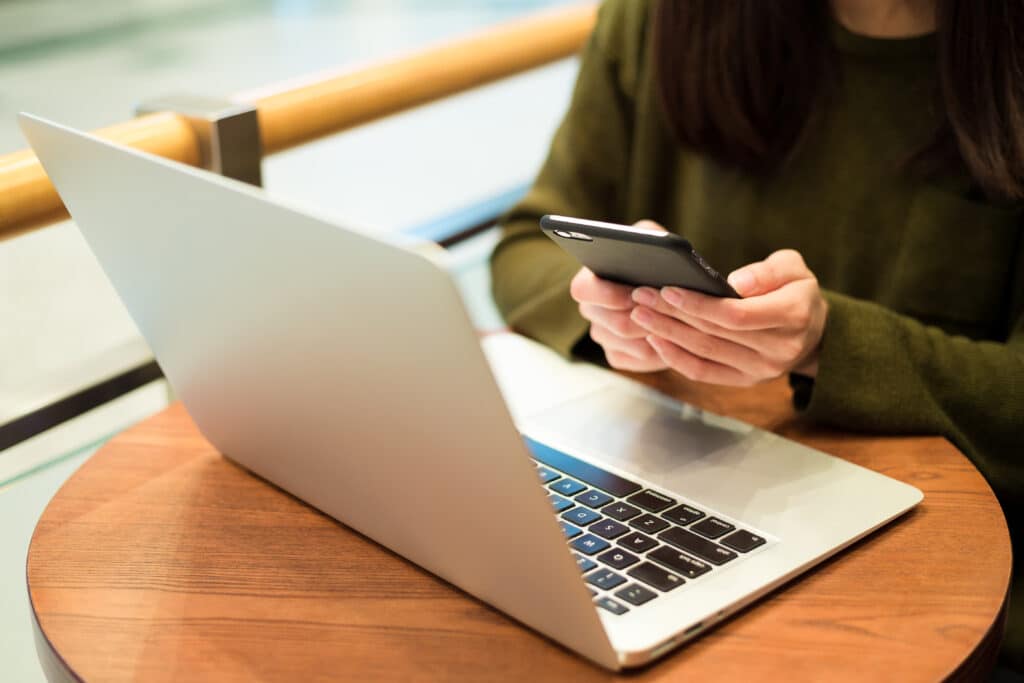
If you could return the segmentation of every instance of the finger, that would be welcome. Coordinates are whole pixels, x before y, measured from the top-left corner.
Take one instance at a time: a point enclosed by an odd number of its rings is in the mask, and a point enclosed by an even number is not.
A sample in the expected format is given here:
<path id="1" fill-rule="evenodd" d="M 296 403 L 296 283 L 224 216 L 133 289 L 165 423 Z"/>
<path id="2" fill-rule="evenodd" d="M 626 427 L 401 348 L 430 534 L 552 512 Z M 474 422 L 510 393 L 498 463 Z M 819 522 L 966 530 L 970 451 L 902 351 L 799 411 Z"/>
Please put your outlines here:
<path id="1" fill-rule="evenodd" d="M 627 354 L 615 351 L 605 350 L 605 356 L 610 366 L 616 369 L 633 372 L 656 372 L 666 369 L 666 365 L 655 353 L 650 360 L 641 360 Z"/>
<path id="2" fill-rule="evenodd" d="M 665 233 L 669 232 L 665 228 L 656 222 L 648 219 L 644 219 L 633 223 L 633 227 Z"/>
<path id="3" fill-rule="evenodd" d="M 760 358 L 759 363 L 737 367 L 765 379 L 777 376 L 795 367 L 807 353 L 807 320 L 798 313 L 805 308 L 810 316 L 810 308 L 798 303 L 790 307 L 788 313 L 789 326 L 756 330 L 731 330 L 688 314 L 684 311 L 669 304 L 660 297 L 655 297 L 656 306 L 650 307 L 639 304 L 632 314 L 639 327 L 644 327 L 643 321 L 636 319 L 637 311 L 642 308 L 648 308 L 715 338 L 727 340 L 747 349 Z M 634 292 L 634 300 L 648 301 L 649 297 L 637 294 L 642 287 Z M 708 357 L 697 348 L 683 343 L 690 350 L 703 357 Z M 798 297 L 798 302 L 807 301 L 802 297 Z"/>
<path id="4" fill-rule="evenodd" d="M 766 378 L 782 374 L 785 368 L 792 364 L 802 348 L 801 335 L 786 330 L 778 329 L 738 331 L 727 330 L 697 318 L 680 315 L 678 321 L 714 337 L 730 341 L 761 357 L 762 367 L 767 370 Z"/>
<path id="5" fill-rule="evenodd" d="M 589 333 L 592 339 L 607 351 L 614 351 L 624 353 L 642 361 L 648 361 L 656 359 L 657 355 L 644 338 L 636 339 L 626 339 L 615 334 L 602 325 L 598 324 L 592 324 Z"/>
<path id="6" fill-rule="evenodd" d="M 604 328 L 598 325 L 591 328 L 590 335 L 602 348 L 609 363 L 613 368 L 637 372 L 650 372 L 665 369 L 665 365 L 658 355 L 645 339 L 627 340 L 612 335 Z"/>
<path id="7" fill-rule="evenodd" d="M 668 341 L 652 335 L 647 340 L 657 353 L 663 362 L 671 369 L 694 381 L 716 384 L 735 386 L 751 386 L 757 381 L 733 368 L 700 358 Z"/>
<path id="8" fill-rule="evenodd" d="M 786 342 L 791 335 L 774 328 L 759 330 L 732 330 L 690 314 L 686 311 L 670 304 L 661 297 L 657 290 L 649 287 L 642 287 L 634 290 L 633 299 L 638 304 L 675 319 L 707 334 L 731 341 L 754 351 L 771 356 L 771 350 Z"/>
<path id="9" fill-rule="evenodd" d="M 666 287 L 661 290 L 662 299 L 690 315 L 707 321 L 730 330 L 796 329 L 805 324 L 810 315 L 810 305 L 811 297 L 807 296 L 806 287 L 818 287 L 813 278 L 795 281 L 766 294 L 743 299 L 716 297 L 675 287 Z"/>
<path id="10" fill-rule="evenodd" d="M 779 375 L 780 371 L 759 353 L 749 348 L 726 339 L 710 335 L 680 321 L 639 305 L 632 313 L 632 317 L 636 324 L 658 337 L 666 340 L 700 358 L 739 370 L 743 374 L 760 379 L 765 379 Z"/>
<path id="11" fill-rule="evenodd" d="M 611 309 L 588 303 L 580 303 L 579 308 L 580 313 L 586 320 L 607 328 L 617 336 L 629 339 L 641 339 L 648 335 L 646 331 L 635 323 L 630 317 L 630 312 Z"/>
<path id="12" fill-rule="evenodd" d="M 735 341 L 739 340 L 733 337 L 740 337 L 744 336 L 710 321 L 698 317 L 681 308 L 669 303 L 658 290 L 650 287 L 638 287 L 633 292 L 633 299 L 636 304 L 643 306 L 697 328 L 704 332 Z"/>
<path id="13" fill-rule="evenodd" d="M 617 310 L 629 310 L 633 305 L 631 298 L 632 287 L 616 284 L 600 278 L 587 268 L 581 268 L 573 278 L 570 284 L 570 296 L 579 303 L 590 303 Z"/>
<path id="14" fill-rule="evenodd" d="M 732 272 L 727 279 L 730 285 L 743 297 L 757 296 L 776 290 L 794 280 L 806 278 L 812 276 L 800 253 L 790 248 L 774 252 L 764 260 L 746 265 Z"/>

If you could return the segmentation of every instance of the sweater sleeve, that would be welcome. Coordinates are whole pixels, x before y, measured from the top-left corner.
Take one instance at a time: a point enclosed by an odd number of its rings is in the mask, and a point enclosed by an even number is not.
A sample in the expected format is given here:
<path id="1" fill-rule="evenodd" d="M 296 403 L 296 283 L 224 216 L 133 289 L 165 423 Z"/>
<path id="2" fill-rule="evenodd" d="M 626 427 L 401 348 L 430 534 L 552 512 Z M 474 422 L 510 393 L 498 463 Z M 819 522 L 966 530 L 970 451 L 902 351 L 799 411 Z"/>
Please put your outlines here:
<path id="1" fill-rule="evenodd" d="M 580 265 L 539 231 L 539 217 L 549 213 L 607 220 L 621 220 L 630 133 L 630 101 L 622 86 L 621 55 L 628 25 L 636 22 L 635 0 L 612 0 L 601 6 L 596 27 L 582 53 L 580 68 L 570 107 L 552 142 L 548 156 L 528 194 L 503 218 L 502 238 L 491 257 L 492 291 L 496 304 L 510 326 L 567 356 L 589 327 L 569 295 L 569 284 Z"/>
<path id="2" fill-rule="evenodd" d="M 1020 513 L 1024 479 L 1024 315 L 1018 314 L 1005 342 L 979 341 L 948 333 L 874 303 L 826 291 L 830 311 L 820 353 L 817 378 L 802 388 L 796 382 L 795 403 L 811 418 L 843 429 L 902 434 L 940 434 L 950 439 L 974 461 L 995 490 L 1011 520 Z"/>
<path id="3" fill-rule="evenodd" d="M 813 380 L 793 375 L 794 403 L 812 419 L 844 429 L 901 434 L 941 434 L 951 441 L 972 460 L 992 487 L 1003 508 L 1016 555 L 1014 573 L 1019 577 L 1024 571 L 1020 550 L 1024 541 L 1024 304 L 1024 246 L 1018 246 L 1015 283 L 1006 294 L 1009 302 L 1008 328 L 1003 341 L 985 341 L 954 335 L 877 304 L 831 292 L 824 292 L 830 308 L 819 358 L 818 376 Z M 1024 612 L 1018 599 L 1011 599 L 1002 657 L 1013 666 L 1024 667 Z M 1011 594 L 1020 598 L 1024 582 L 1015 581 Z"/>

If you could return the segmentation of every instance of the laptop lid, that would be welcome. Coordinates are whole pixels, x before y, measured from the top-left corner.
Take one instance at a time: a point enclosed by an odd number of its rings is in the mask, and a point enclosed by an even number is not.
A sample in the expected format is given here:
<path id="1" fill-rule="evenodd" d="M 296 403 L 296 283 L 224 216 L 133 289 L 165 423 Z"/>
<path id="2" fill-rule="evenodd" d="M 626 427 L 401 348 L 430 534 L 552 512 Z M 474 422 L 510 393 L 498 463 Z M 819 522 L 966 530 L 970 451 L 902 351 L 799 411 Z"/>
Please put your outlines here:
<path id="1" fill-rule="evenodd" d="M 423 255 L 282 206 L 248 185 L 104 141 L 23 113 L 19 123 L 46 171 L 179 396 L 207 439 L 228 457 L 435 574 L 605 667 L 619 669 L 619 662 L 565 544 L 520 437 L 507 411 L 449 275 Z"/>

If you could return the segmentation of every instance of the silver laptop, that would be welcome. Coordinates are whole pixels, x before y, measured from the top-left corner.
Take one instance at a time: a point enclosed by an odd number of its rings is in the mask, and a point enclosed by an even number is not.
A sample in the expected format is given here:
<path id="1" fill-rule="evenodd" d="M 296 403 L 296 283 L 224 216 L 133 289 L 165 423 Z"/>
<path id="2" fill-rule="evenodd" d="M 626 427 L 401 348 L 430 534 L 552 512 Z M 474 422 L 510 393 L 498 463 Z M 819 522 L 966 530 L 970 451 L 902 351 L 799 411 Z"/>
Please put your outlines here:
<path id="1" fill-rule="evenodd" d="M 923 498 L 918 489 L 744 424 L 679 403 L 622 379 L 513 422 L 452 279 L 436 259 L 393 239 L 348 229 L 272 201 L 257 188 L 113 144 L 24 114 L 20 125 L 81 230 L 203 435 L 228 458 L 591 661 L 613 670 L 647 664 L 912 507 Z"/>

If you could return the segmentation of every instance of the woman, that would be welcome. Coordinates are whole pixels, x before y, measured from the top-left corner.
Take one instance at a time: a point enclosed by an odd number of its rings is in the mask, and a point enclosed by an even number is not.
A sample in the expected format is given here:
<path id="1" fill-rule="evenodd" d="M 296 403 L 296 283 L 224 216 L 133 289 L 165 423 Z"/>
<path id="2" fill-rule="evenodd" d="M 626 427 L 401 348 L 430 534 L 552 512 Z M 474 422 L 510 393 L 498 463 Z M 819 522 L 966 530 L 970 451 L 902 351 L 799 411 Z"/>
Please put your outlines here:
<path id="1" fill-rule="evenodd" d="M 964 0 L 607 0 L 586 49 L 571 106 L 533 188 L 508 217 L 492 262 L 495 299 L 510 325 L 568 355 L 596 342 L 611 367 L 640 372 L 667 370 L 710 383 L 747 385 L 788 374 L 795 404 L 807 417 L 850 430 L 942 434 L 958 445 L 984 473 L 1004 507 L 1018 557 L 1024 552 L 1024 89 L 1024 1 Z M 630 288 L 597 279 L 540 233 L 536 220 L 546 212 L 627 223 L 647 220 L 685 235 L 709 262 L 725 272 L 744 300 L 723 300 L 677 289 Z M 1004 656 L 1014 667 L 1024 668 L 1024 585 L 1018 560 Z"/>

